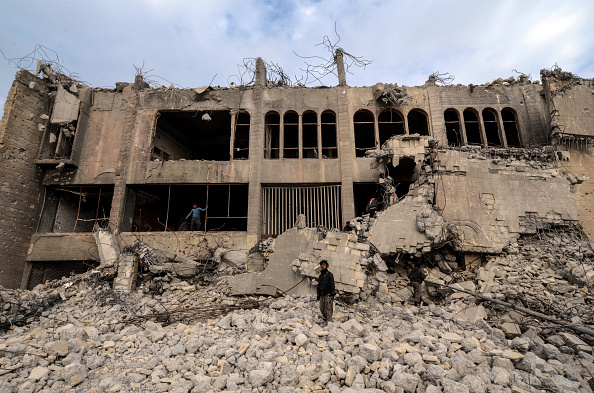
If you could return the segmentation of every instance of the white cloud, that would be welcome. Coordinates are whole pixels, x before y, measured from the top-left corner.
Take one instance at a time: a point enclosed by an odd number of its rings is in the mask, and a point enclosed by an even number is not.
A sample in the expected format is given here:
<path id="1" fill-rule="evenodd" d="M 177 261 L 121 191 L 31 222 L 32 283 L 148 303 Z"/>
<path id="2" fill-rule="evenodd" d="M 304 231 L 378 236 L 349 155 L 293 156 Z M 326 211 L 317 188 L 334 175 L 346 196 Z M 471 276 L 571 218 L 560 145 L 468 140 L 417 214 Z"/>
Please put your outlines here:
<path id="1" fill-rule="evenodd" d="M 132 81 L 134 76 L 133 64 L 140 65 L 144 59 L 146 69 L 154 69 L 153 73 L 185 87 L 201 86 L 209 83 L 215 74 L 214 84 L 227 85 L 228 77 L 238 73 L 237 66 L 245 58 L 263 57 L 267 61 L 279 64 L 289 76 L 300 75 L 305 63 L 292 52 L 305 56 L 330 56 L 322 46 L 316 46 L 326 34 L 335 42 L 334 23 L 341 37 L 340 45 L 348 52 L 374 61 L 366 70 L 356 69 L 346 78 L 351 85 L 371 85 L 379 81 L 411 85 L 422 84 L 432 71 L 449 72 L 456 76 L 456 83 L 476 84 L 511 75 L 514 68 L 538 78 L 539 69 L 557 64 L 583 77 L 594 77 L 594 33 L 589 25 L 594 15 L 594 3 L 575 0 L 560 3 L 551 0 L 533 1 L 508 0 L 491 2 L 469 0 L 443 1 L 293 0 L 224 0 L 220 1 L 150 0 L 87 2 L 27 0 L 10 0 L 0 3 L 0 47 L 8 57 L 24 56 L 38 43 L 58 51 L 61 63 L 93 86 L 113 87 L 116 81 Z M 16 69 L 5 62 L 0 62 L 0 102 L 4 102 Z M 335 77 L 325 83 L 336 84 Z"/>

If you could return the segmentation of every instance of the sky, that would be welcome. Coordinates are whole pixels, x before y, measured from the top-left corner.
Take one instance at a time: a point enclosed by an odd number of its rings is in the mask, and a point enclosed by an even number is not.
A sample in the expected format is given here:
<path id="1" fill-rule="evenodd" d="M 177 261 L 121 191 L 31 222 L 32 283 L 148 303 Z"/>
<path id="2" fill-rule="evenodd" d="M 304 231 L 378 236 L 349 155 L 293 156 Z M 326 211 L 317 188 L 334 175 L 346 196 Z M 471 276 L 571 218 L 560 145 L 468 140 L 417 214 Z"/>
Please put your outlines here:
<path id="1" fill-rule="evenodd" d="M 347 53 L 372 62 L 364 68 L 350 67 L 346 82 L 352 86 L 370 86 L 379 82 L 410 86 L 423 85 L 432 72 L 448 73 L 455 76 L 454 83 L 479 84 L 518 75 L 514 70 L 530 75 L 533 80 L 539 80 L 539 70 L 556 65 L 585 78 L 594 78 L 594 1 L 478 0 L 210 0 L 1 0 L 0 9 L 0 114 L 17 69 L 14 59 L 26 57 L 56 62 L 68 73 L 92 87 L 115 88 L 115 82 L 133 82 L 137 66 L 157 85 L 191 88 L 209 85 L 228 86 L 239 81 L 244 60 L 262 57 L 267 63 L 278 65 L 294 81 L 306 81 L 306 63 L 320 64 L 331 54 L 323 44 L 324 36 Z M 333 74 L 321 81 L 326 86 L 338 85 L 338 80 Z M 20 62 L 21 67 L 34 71 L 36 60 Z"/>

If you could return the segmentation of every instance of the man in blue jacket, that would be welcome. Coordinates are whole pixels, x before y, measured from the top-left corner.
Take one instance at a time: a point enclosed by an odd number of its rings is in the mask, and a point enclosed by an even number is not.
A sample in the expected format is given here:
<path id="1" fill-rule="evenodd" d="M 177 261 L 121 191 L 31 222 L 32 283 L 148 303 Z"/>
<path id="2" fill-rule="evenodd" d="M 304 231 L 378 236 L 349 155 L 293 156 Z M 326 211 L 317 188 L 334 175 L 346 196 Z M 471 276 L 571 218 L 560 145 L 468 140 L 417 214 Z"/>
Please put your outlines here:
<path id="1" fill-rule="evenodd" d="M 196 202 L 193 206 L 193 208 L 187 216 L 186 219 L 191 218 L 191 222 L 190 229 L 192 231 L 199 231 L 201 226 L 201 219 L 200 212 L 205 212 L 206 210 L 207 209 L 199 208 Z"/>

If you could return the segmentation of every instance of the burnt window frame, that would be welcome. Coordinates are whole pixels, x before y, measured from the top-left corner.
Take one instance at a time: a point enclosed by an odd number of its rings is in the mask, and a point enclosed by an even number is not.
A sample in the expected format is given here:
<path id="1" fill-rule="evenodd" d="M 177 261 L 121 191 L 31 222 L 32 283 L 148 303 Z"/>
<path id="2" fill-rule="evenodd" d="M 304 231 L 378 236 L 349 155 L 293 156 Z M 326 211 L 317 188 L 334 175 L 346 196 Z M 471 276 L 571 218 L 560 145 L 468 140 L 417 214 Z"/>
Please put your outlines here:
<path id="1" fill-rule="evenodd" d="M 320 147 L 320 143 L 319 120 L 318 114 L 313 110 L 307 110 L 302 113 L 301 118 L 301 128 L 300 132 L 301 138 L 301 158 L 306 159 L 316 159 L 320 157 L 319 151 Z M 308 144 L 306 147 L 306 140 L 309 141 L 313 135 L 308 135 L 306 138 L 306 132 L 313 132 L 315 135 L 315 146 Z M 313 116 L 316 120 L 314 122 L 310 121 L 309 116 Z"/>
<path id="2" fill-rule="evenodd" d="M 321 154 L 321 158 L 328 159 L 338 159 L 338 133 L 337 128 L 336 115 L 334 111 L 330 110 L 324 110 L 320 116 L 320 132 Z M 330 137 L 326 137 L 328 131 L 334 133 L 334 138 Z M 330 122 L 326 121 L 328 116 L 332 116 L 332 121 Z M 332 144 L 334 145 L 326 144 L 326 142 L 331 140 L 335 143 Z"/>
<path id="3" fill-rule="evenodd" d="M 466 138 L 466 145 L 473 145 L 478 146 L 476 145 L 484 146 L 483 138 L 481 130 L 481 124 L 479 114 L 475 108 L 469 107 L 464 109 L 462 117 L 463 117 L 464 127 Z M 477 131 L 479 139 L 479 142 L 475 142 L 474 139 L 471 143 L 471 138 L 469 138 L 469 124 L 472 125 L 476 124 Z M 466 113 L 470 113 L 475 116 L 476 120 L 467 120 Z M 472 135 L 474 136 L 474 132 Z"/>
<path id="4" fill-rule="evenodd" d="M 464 143 L 463 132 L 462 125 L 460 119 L 460 113 L 457 109 L 453 108 L 448 108 L 444 110 L 443 118 L 444 116 L 444 123 L 446 131 L 446 138 L 448 142 L 448 146 L 462 146 Z M 447 115 L 449 112 L 456 116 L 456 120 L 448 120 Z M 450 137 L 454 133 L 457 141 L 456 145 L 455 141 L 452 145 Z M 448 126 L 452 126 L 457 124 L 457 130 L 453 129 L 449 130 Z"/>
<path id="5" fill-rule="evenodd" d="M 248 111 L 238 111 L 233 118 L 234 123 L 232 139 L 232 160 L 244 160 L 249 159 L 249 146 L 251 123 L 251 116 Z M 247 116 L 247 122 L 245 122 L 245 116 Z"/>
<path id="6" fill-rule="evenodd" d="M 501 130 L 499 124 L 499 116 L 498 112 L 494 109 L 490 107 L 485 107 L 481 112 L 483 127 L 485 135 L 486 141 L 486 146 L 497 147 L 503 147 L 503 140 L 501 134 Z M 485 118 L 485 114 L 489 114 L 492 115 L 492 119 L 486 120 Z M 496 140 L 492 139 L 496 135 Z"/>
<path id="7" fill-rule="evenodd" d="M 270 111 L 265 114 L 264 135 L 264 159 L 280 159 L 281 155 L 281 118 L 280 114 L 276 111 Z M 276 116 L 279 120 L 277 122 L 273 122 L 272 116 Z M 274 138 L 276 135 L 276 139 Z"/>
<path id="8" fill-rule="evenodd" d="M 283 114 L 281 126 L 282 130 L 282 159 L 300 159 L 300 128 L 301 119 L 299 114 L 293 110 L 288 110 Z M 287 119 L 294 120 L 289 117 L 294 117 L 297 122 L 288 122 Z"/>
<path id="9" fill-rule="evenodd" d="M 429 121 L 429 117 L 426 111 L 420 108 L 413 108 L 407 113 L 406 118 L 406 122 L 409 134 L 418 134 L 424 136 L 431 136 L 431 130 Z M 416 119 L 415 121 L 411 121 L 411 114 L 417 114 L 417 113 L 424 117 L 425 121 L 426 130 L 426 134 L 411 131 L 411 124 L 416 124 Z"/>
<path id="10" fill-rule="evenodd" d="M 503 132 L 505 136 L 506 142 L 508 147 L 521 147 L 522 145 L 520 130 L 519 128 L 517 112 L 513 108 L 509 107 L 501 108 L 501 120 L 504 128 Z M 517 139 L 517 143 L 510 143 L 510 139 L 508 135 L 508 128 L 510 124 L 513 124 L 515 129 L 515 139 Z M 513 118 L 513 120 L 505 120 L 504 113 L 508 112 Z"/>
<path id="11" fill-rule="evenodd" d="M 376 127 L 375 117 L 374 113 L 366 109 L 360 109 L 353 114 L 353 123 L 355 158 L 365 157 L 368 150 L 372 150 L 377 148 Z M 361 135 L 365 133 L 369 134 L 370 132 L 373 140 L 373 146 L 370 145 L 361 147 Z M 371 122 L 368 118 L 364 121 L 356 119 L 363 115 L 370 116 Z M 369 135 L 362 135 L 365 140 L 370 140 Z M 369 124 L 371 125 L 371 130 L 367 129 Z"/>
<path id="12" fill-rule="evenodd" d="M 381 146 L 394 135 L 406 135 L 406 124 L 405 117 L 402 112 L 396 109 L 392 108 L 386 108 L 381 111 L 378 115 L 378 132 L 379 146 Z M 385 113 L 390 113 L 390 117 L 389 121 L 381 120 Z M 401 126 L 401 132 L 394 133 L 390 128 L 399 129 Z M 394 113 L 401 118 L 397 121 L 393 120 Z M 390 135 L 386 137 L 387 134 L 391 134 Z"/>

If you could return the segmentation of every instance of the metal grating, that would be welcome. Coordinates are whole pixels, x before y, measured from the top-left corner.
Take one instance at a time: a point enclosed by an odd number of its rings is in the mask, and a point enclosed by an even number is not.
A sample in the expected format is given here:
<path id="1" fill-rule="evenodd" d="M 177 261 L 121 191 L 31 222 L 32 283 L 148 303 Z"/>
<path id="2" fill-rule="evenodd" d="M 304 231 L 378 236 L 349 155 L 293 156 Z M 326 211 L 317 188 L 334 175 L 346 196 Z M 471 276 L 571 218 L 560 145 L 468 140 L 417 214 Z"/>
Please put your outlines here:
<path id="1" fill-rule="evenodd" d="M 299 214 L 305 214 L 307 227 L 315 227 L 320 225 L 328 228 L 341 229 L 341 185 L 329 185 L 331 186 L 263 187 L 263 235 L 275 235 L 280 234 L 290 228 L 294 227 L 298 219 Z"/>
<path id="2" fill-rule="evenodd" d="M 61 261 L 59 262 L 32 262 L 29 276 L 27 282 L 27 289 L 31 290 L 36 286 L 55 279 L 60 279 L 63 277 L 68 277 L 72 274 L 81 274 L 93 269 L 99 265 L 97 262 L 89 261 Z"/>

